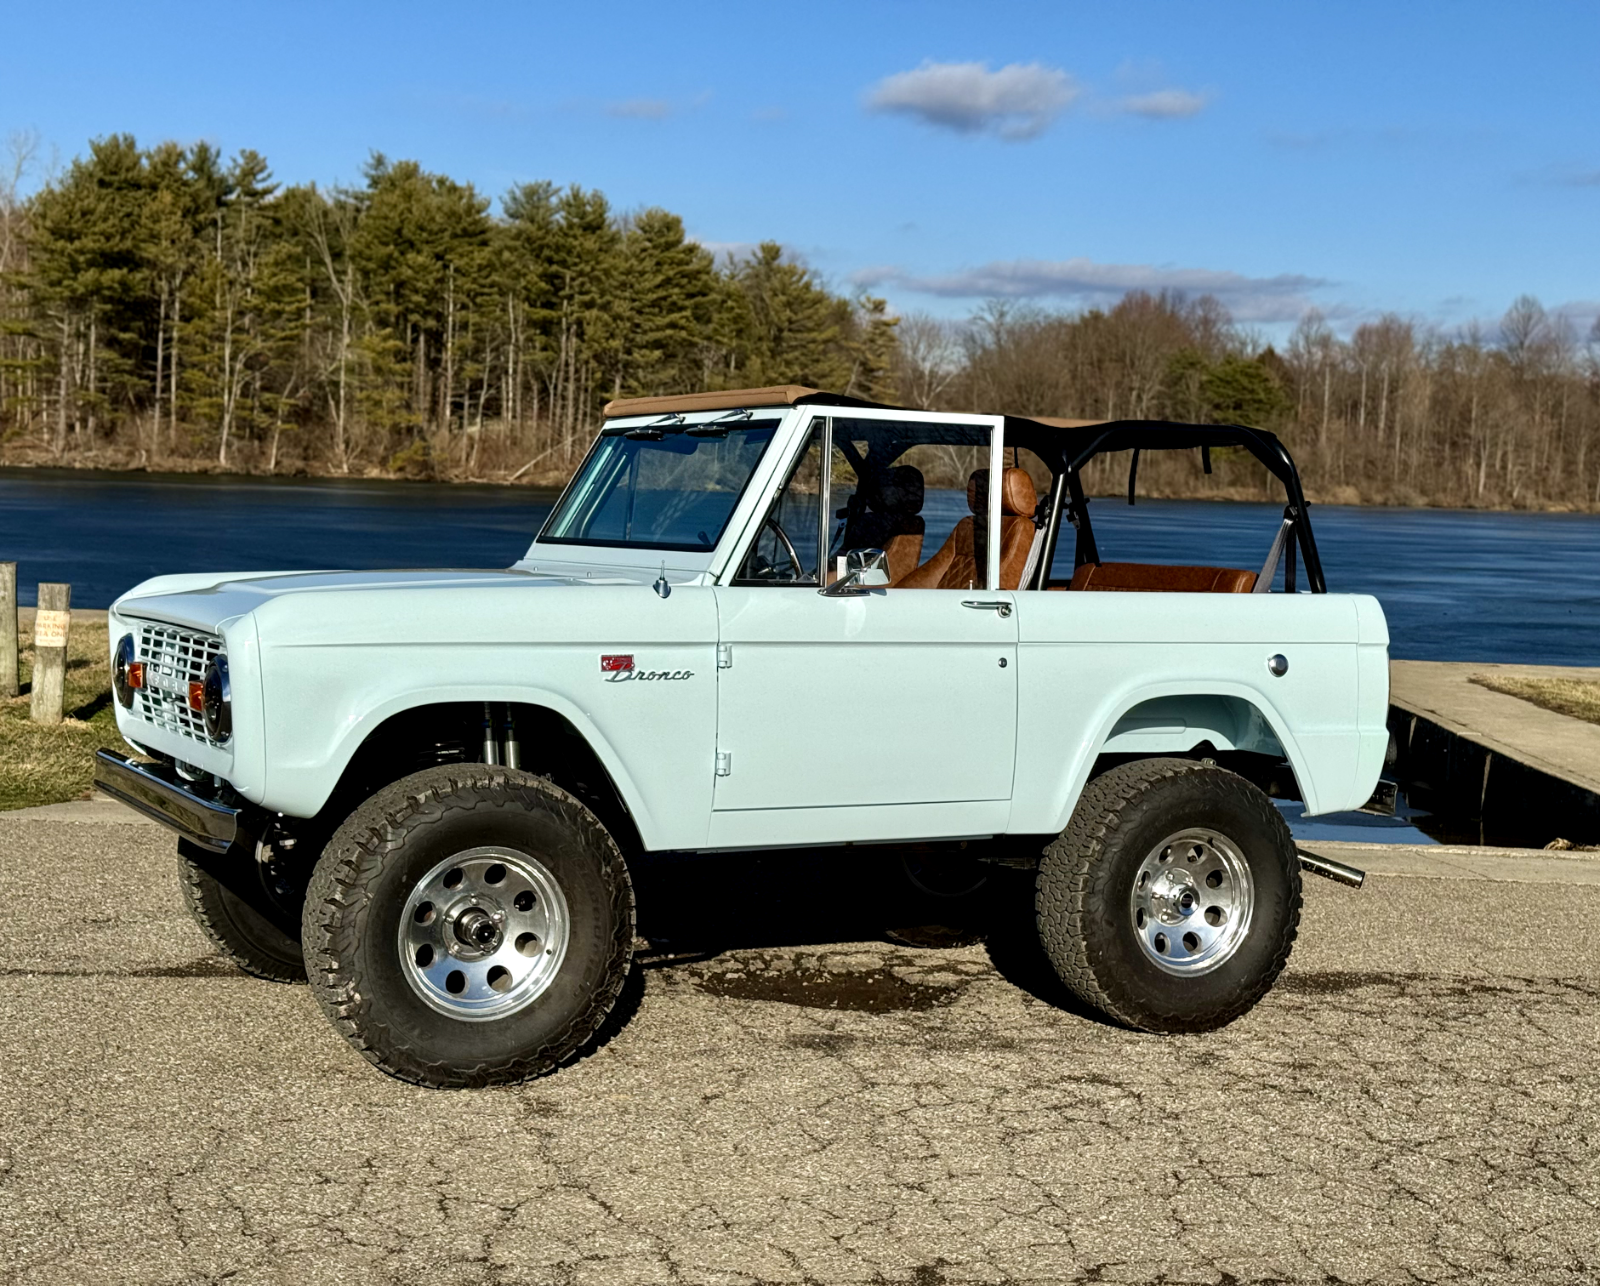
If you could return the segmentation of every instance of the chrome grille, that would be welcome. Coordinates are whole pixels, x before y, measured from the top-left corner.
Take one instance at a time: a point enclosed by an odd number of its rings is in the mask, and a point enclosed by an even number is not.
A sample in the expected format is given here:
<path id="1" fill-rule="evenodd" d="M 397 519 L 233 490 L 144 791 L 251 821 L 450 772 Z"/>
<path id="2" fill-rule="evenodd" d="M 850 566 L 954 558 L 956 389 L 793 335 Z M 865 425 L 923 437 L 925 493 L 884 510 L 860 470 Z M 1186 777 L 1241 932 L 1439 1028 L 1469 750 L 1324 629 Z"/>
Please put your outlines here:
<path id="1" fill-rule="evenodd" d="M 218 745 L 207 735 L 201 713 L 190 708 L 188 702 L 189 683 L 202 681 L 211 660 L 223 653 L 222 640 L 213 635 L 150 622 L 138 622 L 136 630 L 136 659 L 146 664 L 144 686 L 136 694 L 135 712 L 154 725 L 206 745 Z"/>

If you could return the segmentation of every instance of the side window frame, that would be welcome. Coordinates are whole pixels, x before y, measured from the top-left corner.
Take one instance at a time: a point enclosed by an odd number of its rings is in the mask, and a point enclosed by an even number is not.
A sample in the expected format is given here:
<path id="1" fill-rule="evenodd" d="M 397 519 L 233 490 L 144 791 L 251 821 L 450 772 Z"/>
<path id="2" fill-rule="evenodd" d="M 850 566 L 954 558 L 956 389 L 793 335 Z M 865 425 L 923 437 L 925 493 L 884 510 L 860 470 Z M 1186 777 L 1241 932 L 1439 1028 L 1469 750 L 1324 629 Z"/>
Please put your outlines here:
<path id="1" fill-rule="evenodd" d="M 837 419 L 872 419 L 935 425 L 962 425 L 989 431 L 988 467 L 991 479 L 999 477 L 1004 466 L 1004 418 L 999 416 L 821 405 L 805 417 L 798 428 L 791 455 L 780 468 L 781 482 L 741 536 L 732 557 L 718 578 L 719 583 L 744 587 L 783 588 L 817 588 L 806 582 L 754 582 L 739 575 L 761 536 L 767 520 L 796 469 L 802 461 L 814 431 L 821 429 L 818 540 L 819 577 L 826 578 L 825 561 L 831 528 L 831 460 Z M 987 585 L 997 585 L 1000 573 L 1000 490 L 991 484 L 987 498 L 986 529 L 988 533 L 985 578 Z"/>
<path id="2" fill-rule="evenodd" d="M 1000 542 L 1001 522 L 1000 489 L 993 481 L 1001 477 L 1004 464 L 1004 417 L 986 415 L 851 407 L 835 408 L 829 422 L 826 440 L 826 458 L 831 466 L 824 469 L 825 480 L 822 513 L 822 538 L 825 543 L 831 534 L 832 512 L 831 483 L 833 440 L 838 421 L 884 420 L 895 422 L 968 427 L 986 430 L 990 435 L 987 466 L 991 482 L 986 499 L 985 529 L 987 533 L 984 577 L 986 586 L 997 586 L 1000 578 Z M 926 593 L 931 591 L 918 589 L 904 592 Z M 935 551 L 924 549 L 924 559 Z"/>
<path id="3" fill-rule="evenodd" d="M 831 441 L 831 423 L 828 416 L 814 413 L 803 420 L 797 435 L 797 446 L 779 476 L 780 480 L 750 530 L 748 538 L 735 552 L 726 577 L 726 584 L 743 588 L 809 588 L 815 590 L 823 583 L 825 550 L 820 542 L 826 533 L 827 477 L 828 473 L 826 451 Z M 743 569 L 757 549 L 769 522 L 802 465 L 814 438 L 819 438 L 819 519 L 817 573 L 816 578 L 787 581 L 766 581 L 742 576 Z"/>

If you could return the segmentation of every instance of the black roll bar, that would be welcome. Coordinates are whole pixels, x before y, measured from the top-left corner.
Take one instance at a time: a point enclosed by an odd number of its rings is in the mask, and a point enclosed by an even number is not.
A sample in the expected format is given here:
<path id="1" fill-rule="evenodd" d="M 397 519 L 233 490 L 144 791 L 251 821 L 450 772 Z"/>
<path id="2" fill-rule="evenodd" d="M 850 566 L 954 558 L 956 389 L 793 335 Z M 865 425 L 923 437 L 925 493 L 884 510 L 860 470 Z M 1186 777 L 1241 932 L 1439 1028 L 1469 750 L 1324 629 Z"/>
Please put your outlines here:
<path id="1" fill-rule="evenodd" d="M 1038 583 L 1043 588 L 1058 545 L 1061 482 L 1065 480 L 1078 533 L 1075 561 L 1099 561 L 1079 476 L 1083 467 L 1097 455 L 1124 450 L 1136 452 L 1129 479 L 1131 497 L 1139 452 L 1154 449 L 1200 449 L 1203 465 L 1209 465 L 1212 448 L 1235 446 L 1244 448 L 1284 485 L 1288 502 L 1285 514 L 1293 519 L 1292 533 L 1298 543 L 1308 588 L 1314 593 L 1327 593 L 1322 565 L 1313 534 L 1306 500 L 1297 469 L 1283 443 L 1272 432 L 1238 424 L 1199 424 L 1152 420 L 1121 420 L 1070 428 L 1043 424 L 1023 417 L 1007 417 L 1007 438 L 1057 460 L 1057 481 Z"/>

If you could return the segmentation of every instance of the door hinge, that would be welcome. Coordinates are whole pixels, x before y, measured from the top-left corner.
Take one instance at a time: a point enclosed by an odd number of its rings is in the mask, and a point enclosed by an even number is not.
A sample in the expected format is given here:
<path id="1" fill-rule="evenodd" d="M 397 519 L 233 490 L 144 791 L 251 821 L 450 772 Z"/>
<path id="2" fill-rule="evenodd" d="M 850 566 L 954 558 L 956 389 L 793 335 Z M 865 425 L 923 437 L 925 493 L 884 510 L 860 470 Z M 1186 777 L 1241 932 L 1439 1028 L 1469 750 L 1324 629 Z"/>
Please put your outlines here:
<path id="1" fill-rule="evenodd" d="M 732 752 L 717 752 L 715 758 L 715 775 L 719 777 L 731 776 Z"/>
<path id="2" fill-rule="evenodd" d="M 733 654 L 732 645 L 728 643 L 717 644 L 717 669 L 731 669 L 733 662 Z"/>

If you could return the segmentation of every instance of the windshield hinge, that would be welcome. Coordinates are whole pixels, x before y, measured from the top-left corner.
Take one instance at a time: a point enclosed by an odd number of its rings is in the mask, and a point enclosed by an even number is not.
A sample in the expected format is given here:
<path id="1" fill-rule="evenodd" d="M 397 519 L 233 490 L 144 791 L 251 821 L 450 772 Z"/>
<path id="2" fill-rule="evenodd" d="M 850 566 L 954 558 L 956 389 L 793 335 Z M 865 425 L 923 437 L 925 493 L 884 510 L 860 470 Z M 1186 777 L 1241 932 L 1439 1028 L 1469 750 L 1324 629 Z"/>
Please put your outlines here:
<path id="1" fill-rule="evenodd" d="M 731 776 L 732 752 L 719 752 L 715 755 L 715 776 L 720 777 Z"/>
<path id="2" fill-rule="evenodd" d="M 717 645 L 717 666 L 719 670 L 732 668 L 733 662 L 732 644 L 723 643 Z"/>

